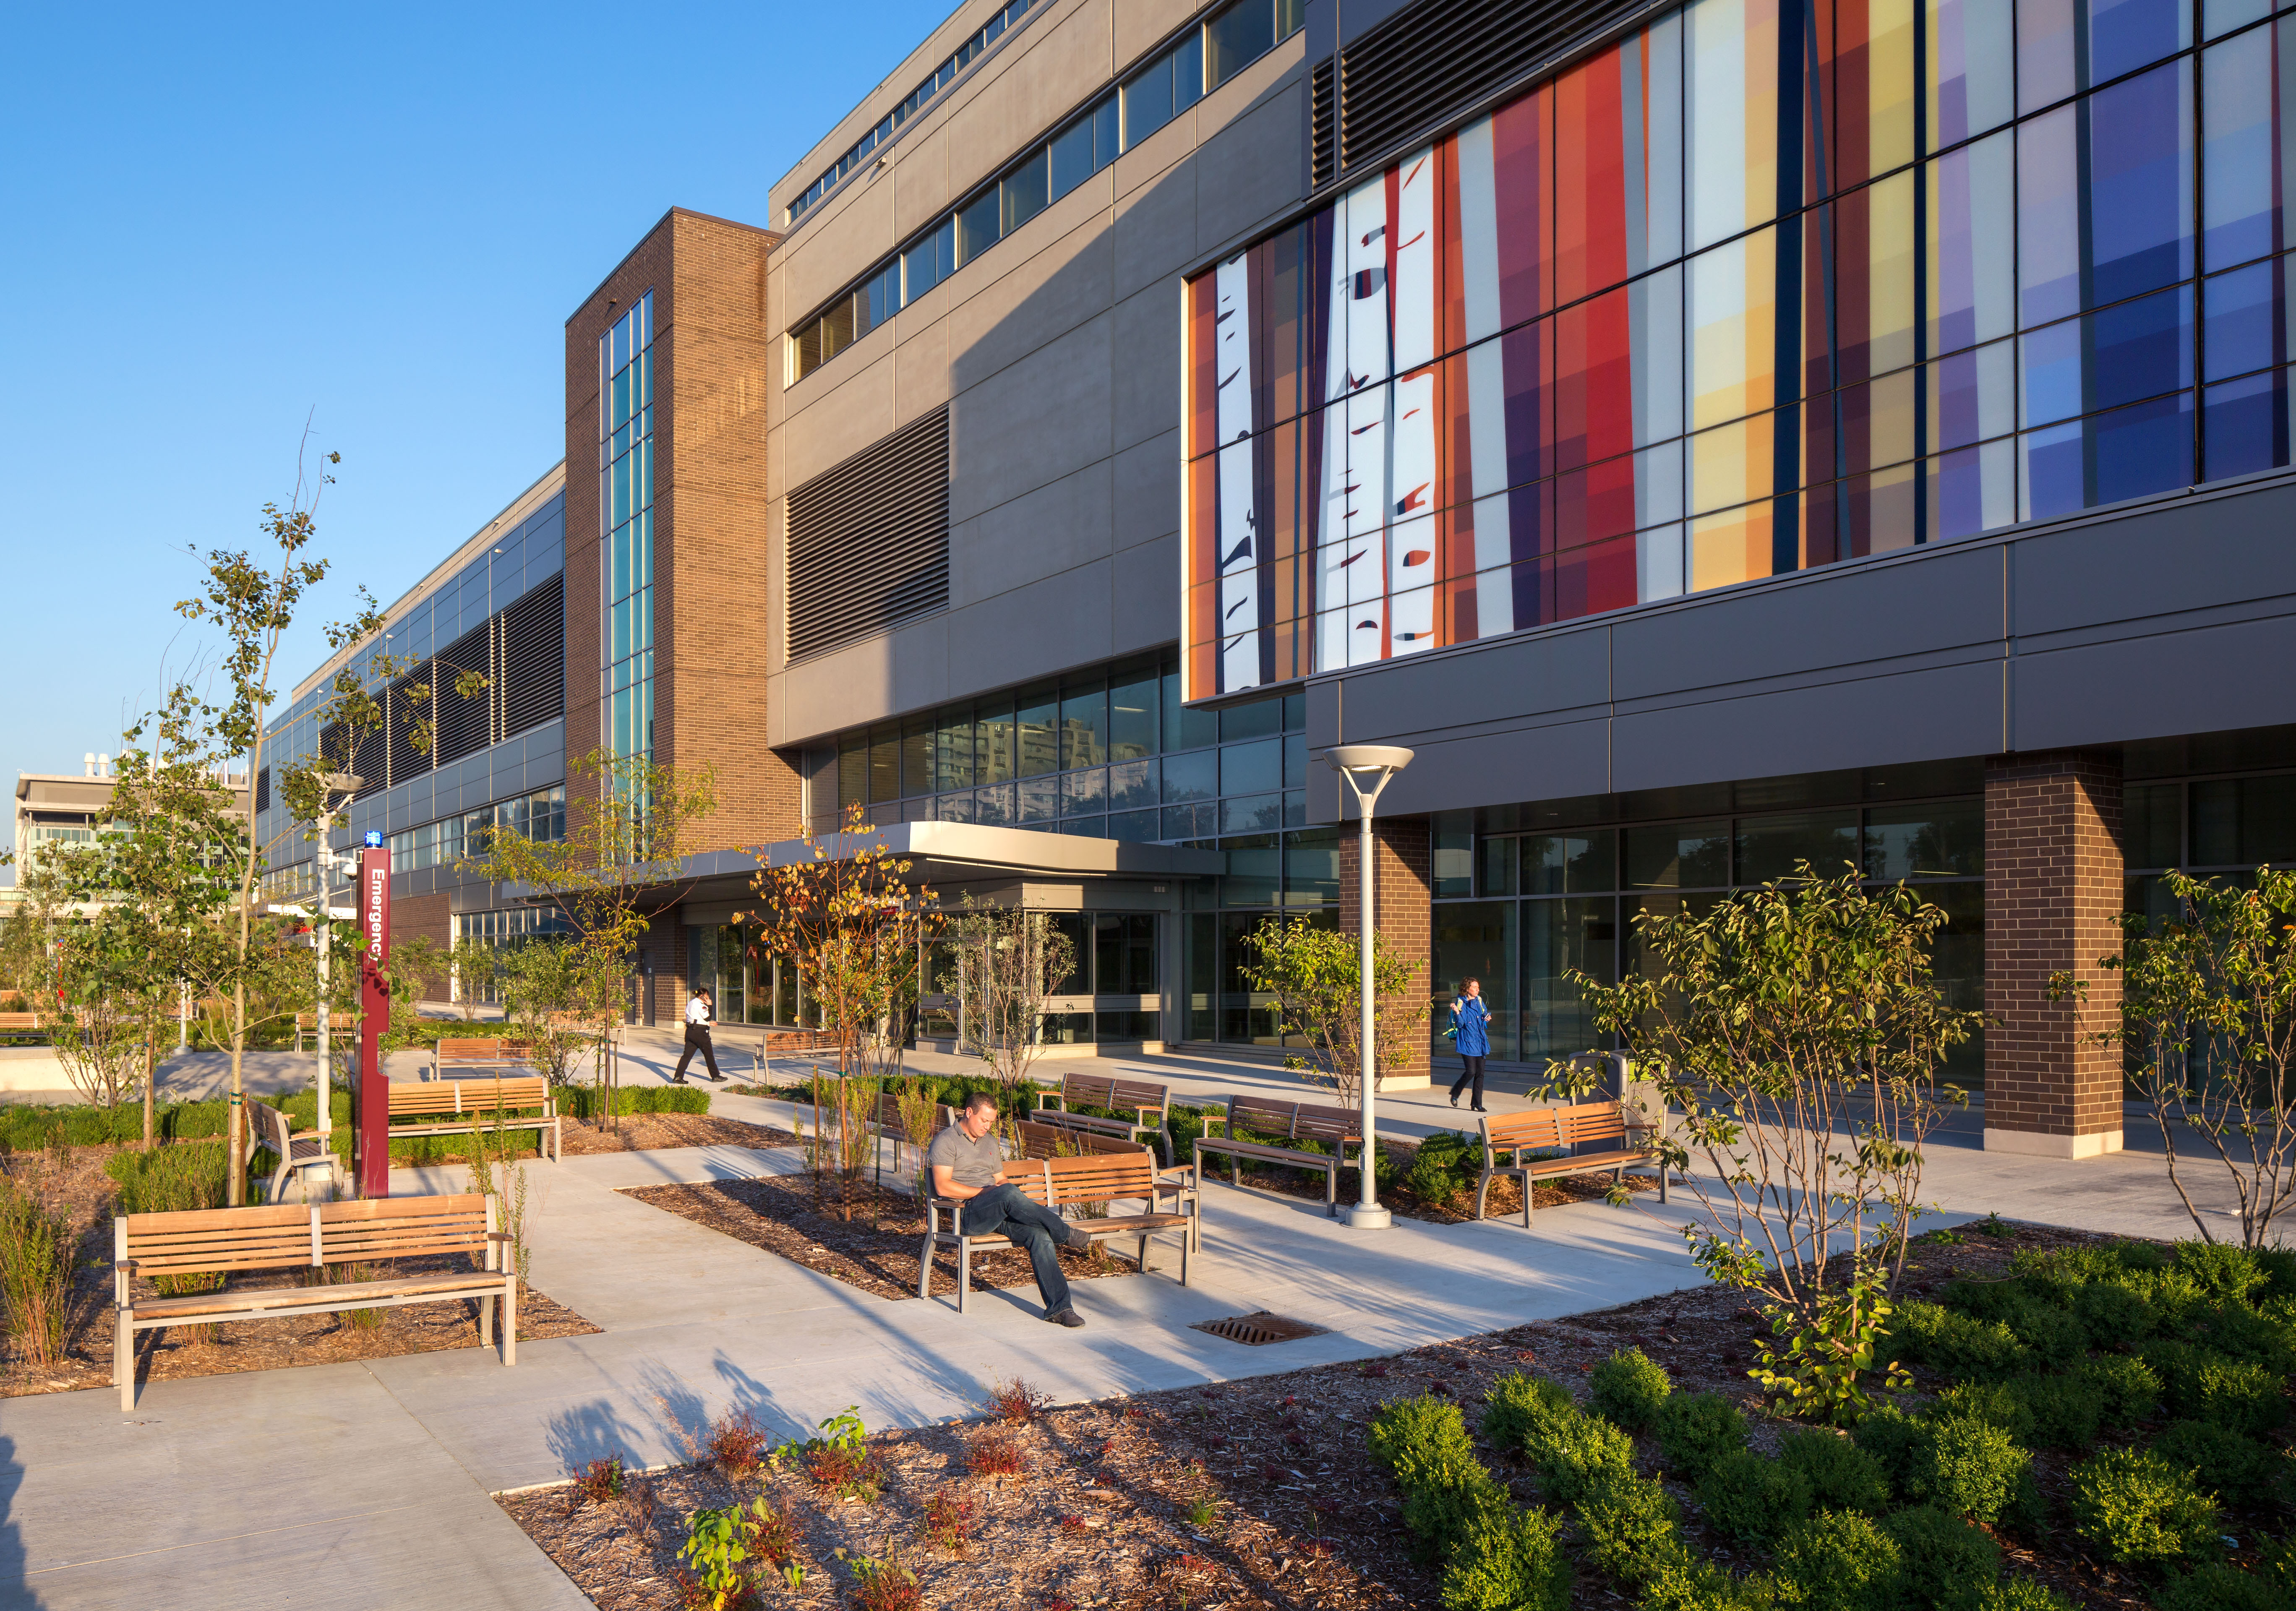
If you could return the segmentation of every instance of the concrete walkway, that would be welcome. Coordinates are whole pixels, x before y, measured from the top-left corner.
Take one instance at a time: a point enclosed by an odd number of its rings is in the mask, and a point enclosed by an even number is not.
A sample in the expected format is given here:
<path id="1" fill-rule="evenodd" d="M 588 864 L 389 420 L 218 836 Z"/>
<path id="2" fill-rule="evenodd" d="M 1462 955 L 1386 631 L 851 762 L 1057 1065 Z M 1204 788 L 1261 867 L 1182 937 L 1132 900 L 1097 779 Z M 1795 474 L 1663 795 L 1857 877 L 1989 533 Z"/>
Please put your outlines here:
<path id="1" fill-rule="evenodd" d="M 626 1187 L 800 1169 L 797 1150 L 712 1147 L 531 1164 L 535 1284 L 601 1328 L 599 1335 L 523 1344 L 515 1370 L 479 1349 L 147 1385 L 132 1416 L 106 1391 L 0 1400 L 0 1607 L 252 1604 L 316 1599 L 334 1607 L 405 1607 L 446 1597 L 504 1607 L 578 1607 L 587 1603 L 503 1515 L 490 1493 L 562 1479 L 575 1465 L 613 1452 L 643 1466 L 685 1459 L 683 1438 L 729 1408 L 748 1407 L 781 1436 L 855 1404 L 871 1427 L 918 1425 L 975 1411 L 991 1378 L 1018 1375 L 1064 1402 L 1140 1392 L 1373 1355 L 1701 1285 L 1679 1235 L 1691 1199 L 1545 1210 L 1529 1233 L 1511 1223 L 1443 1226 L 1401 1221 L 1387 1233 L 1356 1235 L 1310 1204 L 1212 1184 L 1193 1288 L 1178 1287 L 1172 1247 L 1148 1276 L 1078 1282 L 1079 1332 L 1045 1325 L 1032 1290 L 977 1294 L 962 1319 L 949 1299 L 884 1301 L 621 1195 Z M 1931 1171 L 1939 1204 L 1955 1219 L 1989 1212 L 2173 1237 L 2189 1232 L 2154 1159 L 2137 1155 L 2062 1165 L 1941 1146 Z M 1246 1348 L 1190 1329 L 1195 1321 L 1266 1308 L 1327 1328 L 1324 1335 L 1266 1348 Z M 1231 1065 L 1189 1069 L 1188 1084 L 1283 1080 L 1281 1070 Z M 397 1172 L 402 1193 L 462 1190 L 461 1168 Z M 715 1106 L 727 1116 L 787 1122 L 786 1105 L 721 1093 Z M 634 1051 L 631 1078 L 656 1077 L 675 1059 L 667 1038 Z"/>

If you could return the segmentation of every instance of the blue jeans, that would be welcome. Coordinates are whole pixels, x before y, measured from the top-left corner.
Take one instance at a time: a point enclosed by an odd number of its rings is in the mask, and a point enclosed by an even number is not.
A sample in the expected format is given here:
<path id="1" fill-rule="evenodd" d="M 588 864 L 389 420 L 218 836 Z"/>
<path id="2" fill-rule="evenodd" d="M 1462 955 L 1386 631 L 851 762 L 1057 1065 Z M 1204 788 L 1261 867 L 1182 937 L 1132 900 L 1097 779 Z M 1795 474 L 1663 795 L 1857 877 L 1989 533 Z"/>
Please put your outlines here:
<path id="1" fill-rule="evenodd" d="M 1060 1265 L 1057 1248 L 1068 1238 L 1069 1223 L 1056 1212 L 1030 1199 L 1017 1187 L 1009 1183 L 990 1186 L 961 1205 L 960 1228 L 968 1236 L 1002 1233 L 1027 1249 L 1047 1315 L 1058 1313 L 1070 1305 L 1070 1288 Z"/>

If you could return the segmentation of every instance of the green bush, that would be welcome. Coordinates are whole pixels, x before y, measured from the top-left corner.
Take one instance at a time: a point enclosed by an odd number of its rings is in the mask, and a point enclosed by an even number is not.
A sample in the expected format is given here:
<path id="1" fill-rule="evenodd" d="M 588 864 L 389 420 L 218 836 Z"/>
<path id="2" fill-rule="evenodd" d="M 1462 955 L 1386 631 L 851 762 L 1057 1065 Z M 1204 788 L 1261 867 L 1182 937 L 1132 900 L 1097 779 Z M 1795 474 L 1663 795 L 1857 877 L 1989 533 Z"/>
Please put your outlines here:
<path id="1" fill-rule="evenodd" d="M 1716 1461 L 1744 1446 L 1745 1425 L 1743 1414 L 1737 1405 L 1718 1393 L 1672 1394 L 1661 1403 L 1656 1418 L 1658 1439 L 1668 1464 L 1677 1475 L 1693 1481 L 1703 1475 Z"/>
<path id="2" fill-rule="evenodd" d="M 1481 1149 L 1480 1139 L 1456 1132 L 1439 1132 L 1425 1138 L 1415 1150 L 1405 1180 L 1406 1186 L 1424 1201 L 1440 1206 L 1474 1182 L 1480 1172 Z"/>
<path id="3" fill-rule="evenodd" d="M 2286 1419 L 2284 1379 L 2260 1365 L 2231 1358 L 2209 1346 L 2173 1340 L 2161 1340 L 2148 1345 L 2143 1357 L 2161 1378 L 2167 1404 L 2179 1416 L 2211 1421 L 2243 1435 L 2259 1435 L 2278 1427 Z"/>
<path id="4" fill-rule="evenodd" d="M 2279 1468 L 2285 1462 L 2276 1450 L 2213 1423 L 2186 1419 L 2174 1422 L 2152 1442 L 2153 1450 L 2175 1467 L 2192 1472 L 2197 1487 L 2226 1503 L 2247 1504 L 2268 1501 L 2278 1487 Z"/>
<path id="5" fill-rule="evenodd" d="M 2034 1378 L 2021 1378 L 2012 1382 L 1980 1382 L 1954 1384 L 1939 1394 L 1939 1412 L 1968 1416 L 1998 1427 L 2021 1444 L 2032 1441 L 2035 1428 L 2034 1411 L 2023 1386 Z"/>
<path id="6" fill-rule="evenodd" d="M 1620 1426 L 1637 1430 L 1649 1427 L 1672 1390 L 1672 1383 L 1664 1370 L 1636 1347 L 1615 1352 L 1595 1367 L 1591 1379 L 1590 1408 Z"/>
<path id="7" fill-rule="evenodd" d="M 617 1088 L 613 1110 L 618 1116 L 668 1113 L 701 1115 L 709 1112 L 710 1093 L 702 1088 L 667 1085 L 632 1085 Z M 594 1120 L 604 1110 L 602 1094 L 594 1084 L 566 1087 L 561 1094 L 565 1111 L 578 1120 Z"/>
<path id="8" fill-rule="evenodd" d="M 1670 1550 L 1677 1547 L 1680 1510 L 1660 1482 L 1611 1465 L 1595 1470 L 1582 1486 L 1575 1508 L 1590 1543 L 1590 1558 L 1596 1566 L 1631 1584 L 1650 1576 Z"/>
<path id="9" fill-rule="evenodd" d="M 2179 1241 L 2174 1247 L 2175 1268 L 2194 1284 L 2208 1298 L 2219 1303 L 2245 1304 L 2267 1285 L 2272 1277 L 2250 1250 L 2237 1246 L 2198 1240 Z"/>
<path id="10" fill-rule="evenodd" d="M 1576 1412 L 1535 1430 L 1524 1448 L 1536 1466 L 1542 1492 L 1556 1501 L 1575 1504 L 1605 1472 L 1633 1473 L 1636 1448 L 1631 1435 L 1602 1418 Z"/>
<path id="11" fill-rule="evenodd" d="M 1747 1450 L 1740 1450 L 1718 1460 L 1697 1484 L 1696 1495 L 1710 1524 L 1728 1537 L 1744 1543 L 1758 1543 L 1777 1537 L 1781 1530 L 1809 1514 L 1812 1496 L 1808 1479 L 1796 1468 Z"/>
<path id="12" fill-rule="evenodd" d="M 1367 1433 L 1367 1447 L 1371 1457 L 1403 1486 L 1410 1485 L 1410 1474 L 1430 1460 L 1444 1454 L 1456 1454 L 1473 1459 L 1473 1446 L 1458 1406 L 1431 1394 L 1388 1402 L 1374 1416 Z"/>
<path id="13" fill-rule="evenodd" d="M 2159 1611 L 2286 1611 L 2292 1601 L 2284 1591 L 2251 1574 L 2221 1563 L 2206 1563 L 2194 1572 L 2174 1578 L 2152 1600 Z"/>
<path id="14" fill-rule="evenodd" d="M 1910 1498 L 1931 1501 L 1948 1513 L 1988 1524 L 1997 1521 L 2014 1497 L 2020 1476 L 2029 1466 L 2029 1456 L 1998 1427 L 1964 1416 L 1947 1415 L 1933 1419 L 1926 1443 L 1909 1461 L 1904 1488 Z"/>
<path id="15" fill-rule="evenodd" d="M 1820 1509 L 1878 1514 L 1888 1508 L 1890 1485 L 1879 1460 L 1848 1439 L 1826 1429 L 1810 1429 L 1787 1433 L 1782 1440 L 1779 1462 L 1801 1477 L 1813 1506 Z"/>
<path id="16" fill-rule="evenodd" d="M 1742 1580 L 1693 1555 L 1677 1541 L 1653 1564 L 1643 1581 L 1639 1611 L 1767 1611 L 1779 1603 L 1770 1580 L 1760 1575 Z"/>
<path id="17" fill-rule="evenodd" d="M 2070 1374 L 2022 1377 L 2008 1385 L 2028 1411 L 2029 1431 L 2015 1440 L 2060 1450 L 2080 1451 L 2093 1446 L 2105 1411 L 2105 1395 L 2095 1383 Z"/>
<path id="18" fill-rule="evenodd" d="M 1374 1418 L 1368 1438 L 1371 1455 L 1388 1468 L 1405 1494 L 1403 1521 L 1414 1536 L 1414 1554 L 1430 1564 L 1444 1561 L 1473 1525 L 1489 1524 L 1491 1512 L 1505 1512 L 1507 1496 L 1477 1459 L 1458 1407 L 1431 1395 L 1389 1402 Z"/>
<path id="19" fill-rule="evenodd" d="M 1909 1417 L 1893 1404 L 1881 1403 L 1869 1410 L 1851 1433 L 1857 1446 L 1874 1456 L 1894 1490 L 1906 1492 L 1917 1462 L 1925 1460 L 1931 1439 L 1932 1424 L 1928 1419 Z"/>
<path id="20" fill-rule="evenodd" d="M 2122 1428 L 2149 1417 L 2159 1402 L 2161 1383 L 2144 1360 L 2132 1355 L 2102 1355 L 2079 1362 L 2069 1374 L 2073 1378 L 2097 1389 L 2105 1425 Z"/>
<path id="21" fill-rule="evenodd" d="M 1930 1504 L 1897 1512 L 1882 1523 L 1883 1529 L 1899 1547 L 1903 1562 L 1903 1590 L 1910 1605 L 1943 1611 L 1978 1611 L 2001 1571 L 2001 1548 L 1983 1532 Z"/>
<path id="22" fill-rule="evenodd" d="M 2074 1294 L 2071 1311 L 2095 1347 L 2118 1347 L 2136 1345 L 2152 1333 L 2152 1307 L 2144 1296 L 2119 1279 L 2111 1279 L 2082 1286 Z"/>
<path id="23" fill-rule="evenodd" d="M 1496 1448 L 1514 1453 L 1523 1451 L 1534 1435 L 1543 1436 L 1549 1424 L 1579 1413 L 1569 1389 L 1548 1378 L 1532 1378 L 1519 1370 L 1506 1373 L 1493 1383 L 1486 1394 L 1486 1409 L 1480 1423 L 1482 1436 Z"/>
<path id="24" fill-rule="evenodd" d="M 1821 1511 L 1784 1529 L 1775 1549 L 1775 1573 L 1778 1603 L 1817 1611 L 1890 1611 L 1898 1600 L 1904 1569 L 1900 1548 L 1872 1518 L 1855 1513 Z"/>
<path id="25" fill-rule="evenodd" d="M 1980 1611 L 2080 1611 L 2073 1602 L 2056 1591 L 2029 1577 L 2012 1577 L 1991 1584 L 1980 1599 Z"/>
<path id="26" fill-rule="evenodd" d="M 2296 1249 L 2277 1247 L 2252 1250 L 2257 1267 L 2266 1275 L 2266 1282 L 2259 1299 L 2296 1296 Z"/>
<path id="27" fill-rule="evenodd" d="M 2132 1565 L 2168 1564 L 2213 1552 L 2218 1529 L 2218 1506 L 2194 1486 L 2191 1477 L 2155 1452 L 2132 1448 L 2107 1449 L 2070 1469 L 2070 1507 L 2074 1528 L 2112 1560 Z"/>
<path id="28" fill-rule="evenodd" d="M 227 1162 L 226 1147 L 217 1142 L 159 1147 L 148 1152 L 122 1150 L 105 1160 L 105 1173 L 119 1184 L 118 1212 L 127 1214 L 220 1208 L 227 1203 Z"/>
<path id="29" fill-rule="evenodd" d="M 2240 1304 L 2219 1304 L 2206 1312 L 2194 1329 L 2194 1338 L 2230 1357 L 2259 1366 L 2276 1376 L 2284 1377 L 2296 1371 L 2296 1324 L 2292 1324 L 2286 1300 L 2270 1300 L 2270 1313 Z"/>
<path id="30" fill-rule="evenodd" d="M 2030 1370 L 2034 1353 L 2001 1321 L 1982 1320 L 1933 1304 L 1916 1302 L 1902 1305 L 1892 1317 L 1890 1335 L 1901 1359 L 1956 1379 L 1999 1379 Z"/>
<path id="31" fill-rule="evenodd" d="M 1510 1507 L 1503 1503 L 1477 1508 L 1467 1518 L 1453 1546 L 1440 1582 L 1440 1603 L 1445 1611 L 1565 1611 L 1569 1602 L 1572 1569 L 1556 1541 L 1559 1522 L 1542 1511 Z"/>
<path id="32" fill-rule="evenodd" d="M 116 1109 L 78 1104 L 29 1104 L 0 1102 L 0 1149 L 20 1151 L 37 1150 L 59 1139 L 73 1146 L 139 1143 L 144 1133 L 141 1105 L 125 1104 Z M 160 1105 L 155 1111 L 155 1134 L 162 1141 L 208 1139 L 223 1135 L 228 1103 L 217 1100 Z"/>

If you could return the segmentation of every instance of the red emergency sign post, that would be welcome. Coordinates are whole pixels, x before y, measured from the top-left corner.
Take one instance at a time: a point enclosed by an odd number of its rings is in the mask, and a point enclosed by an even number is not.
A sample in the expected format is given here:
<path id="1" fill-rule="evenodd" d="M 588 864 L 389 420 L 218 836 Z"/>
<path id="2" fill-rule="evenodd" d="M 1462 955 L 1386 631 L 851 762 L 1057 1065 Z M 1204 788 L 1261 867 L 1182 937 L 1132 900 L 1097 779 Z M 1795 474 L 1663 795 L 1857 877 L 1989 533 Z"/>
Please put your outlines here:
<path id="1" fill-rule="evenodd" d="M 381 1041 L 388 1026 L 390 994 L 383 969 L 389 958 L 390 853 L 387 847 L 368 846 L 360 852 L 358 902 L 362 942 L 360 961 L 362 1017 L 360 1028 L 354 1165 L 360 1198 L 378 1198 L 389 1197 L 389 1115 L 387 1085 L 382 1071 Z"/>

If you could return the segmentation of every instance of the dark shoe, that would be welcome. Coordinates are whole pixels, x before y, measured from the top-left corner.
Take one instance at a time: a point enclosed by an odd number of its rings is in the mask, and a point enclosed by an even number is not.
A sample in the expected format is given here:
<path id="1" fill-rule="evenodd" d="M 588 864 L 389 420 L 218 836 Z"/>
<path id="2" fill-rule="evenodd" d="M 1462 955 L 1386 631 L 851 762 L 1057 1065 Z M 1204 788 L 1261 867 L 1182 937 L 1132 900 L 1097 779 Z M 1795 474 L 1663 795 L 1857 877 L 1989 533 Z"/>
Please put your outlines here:
<path id="1" fill-rule="evenodd" d="M 708 1074 L 705 1077 L 715 1083 L 726 1083 L 727 1077 L 720 1074 Z"/>
<path id="2" fill-rule="evenodd" d="M 1455 1109 L 1458 1105 L 1461 1092 L 1455 1088 L 1449 1094 L 1450 1104 Z"/>
<path id="3" fill-rule="evenodd" d="M 1488 1113 L 1488 1109 L 1480 1104 L 1474 1104 L 1471 1110 L 1479 1114 Z"/>
<path id="4" fill-rule="evenodd" d="M 691 1084 L 688 1079 L 681 1075 L 673 1075 L 664 1083 L 683 1085 Z"/>
<path id="5" fill-rule="evenodd" d="M 1089 1231 L 1080 1227 L 1074 1227 L 1070 1230 L 1064 1238 L 1065 1246 L 1071 1250 L 1081 1253 L 1087 1252 L 1094 1245 L 1094 1239 Z"/>
<path id="6" fill-rule="evenodd" d="M 1044 1316 L 1046 1321 L 1073 1329 L 1083 1328 L 1086 1323 L 1071 1306 Z"/>

